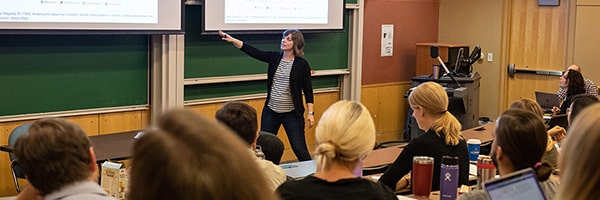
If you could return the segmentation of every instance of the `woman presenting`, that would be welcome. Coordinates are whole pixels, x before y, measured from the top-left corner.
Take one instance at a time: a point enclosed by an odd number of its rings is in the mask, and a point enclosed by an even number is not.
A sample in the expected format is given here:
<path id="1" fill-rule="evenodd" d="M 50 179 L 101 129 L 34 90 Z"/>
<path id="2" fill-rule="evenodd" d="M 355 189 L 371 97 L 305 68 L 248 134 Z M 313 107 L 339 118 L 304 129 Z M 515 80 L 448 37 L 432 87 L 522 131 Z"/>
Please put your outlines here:
<path id="1" fill-rule="evenodd" d="M 269 132 L 276 134 L 282 124 L 287 134 L 289 141 L 294 152 L 299 161 L 303 161 L 311 159 L 306 143 L 304 129 L 305 124 L 303 115 L 305 111 L 302 100 L 302 93 L 304 93 L 308 112 L 306 117 L 310 129 L 315 123 L 313 105 L 314 102 L 311 79 L 311 70 L 309 64 L 305 59 L 301 57 L 303 55 L 304 39 L 302 34 L 299 30 L 289 29 L 283 32 L 280 47 L 281 51 L 277 52 L 273 51 L 263 51 L 256 48 L 221 31 L 218 32 L 222 40 L 232 43 L 236 47 L 248 55 L 261 61 L 268 63 L 267 96 L 262 114 L 261 123 L 261 131 Z"/>

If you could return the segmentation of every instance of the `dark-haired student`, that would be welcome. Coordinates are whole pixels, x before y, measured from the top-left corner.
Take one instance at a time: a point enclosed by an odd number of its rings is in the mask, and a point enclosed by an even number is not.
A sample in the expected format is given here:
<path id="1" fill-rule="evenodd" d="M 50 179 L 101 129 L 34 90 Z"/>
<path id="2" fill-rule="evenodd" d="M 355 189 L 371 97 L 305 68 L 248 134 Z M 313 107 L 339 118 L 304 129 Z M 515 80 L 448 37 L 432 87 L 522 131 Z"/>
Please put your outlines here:
<path id="1" fill-rule="evenodd" d="M 491 156 L 501 176 L 520 170 L 527 168 L 533 168 L 537 174 L 537 178 L 544 193 L 547 199 L 553 199 L 560 182 L 550 178 L 553 169 L 547 164 L 541 162 L 541 160 L 546 148 L 548 138 L 545 124 L 539 116 L 529 111 L 520 109 L 511 109 L 502 113 L 498 119 L 496 125 L 492 147 Z M 463 193 L 459 198 L 460 200 L 473 199 L 490 199 L 489 195 L 483 190 L 477 190 L 467 193 Z"/>
<path id="2" fill-rule="evenodd" d="M 36 121 L 32 124 L 27 133 L 19 138 L 15 144 L 14 153 L 23 169 L 26 171 L 27 178 L 31 184 L 25 188 L 19 195 L 18 199 L 23 200 L 34 199 L 67 200 L 89 199 L 90 200 L 113 200 L 114 198 L 109 196 L 97 183 L 99 172 L 93 147 L 90 140 L 83 130 L 77 125 L 64 119 L 56 118 L 44 118 Z"/>
<path id="3" fill-rule="evenodd" d="M 255 109 L 245 103 L 237 101 L 226 102 L 217 112 L 215 116 L 218 121 L 226 125 L 238 135 L 248 146 L 248 151 L 252 156 L 255 162 L 264 174 L 268 182 L 270 188 L 274 191 L 282 183 L 287 179 L 284 171 L 280 166 L 276 165 L 270 161 L 256 157 L 253 150 L 256 148 L 257 138 L 258 138 L 257 117 Z"/>

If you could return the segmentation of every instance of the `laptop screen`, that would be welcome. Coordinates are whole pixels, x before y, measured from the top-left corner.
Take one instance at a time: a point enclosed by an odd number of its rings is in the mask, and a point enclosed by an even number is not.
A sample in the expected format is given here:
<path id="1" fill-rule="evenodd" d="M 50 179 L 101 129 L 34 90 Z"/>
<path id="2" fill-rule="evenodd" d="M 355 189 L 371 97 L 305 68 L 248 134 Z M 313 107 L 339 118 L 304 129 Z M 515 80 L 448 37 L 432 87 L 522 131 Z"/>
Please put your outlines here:
<path id="1" fill-rule="evenodd" d="M 536 100 L 540 106 L 544 109 L 552 108 L 554 106 L 560 106 L 560 102 L 556 93 L 549 93 L 536 91 L 535 94 Z"/>
<path id="2" fill-rule="evenodd" d="M 518 171 L 497 179 L 484 183 L 485 189 L 491 198 L 493 200 L 517 199 L 536 200 L 545 200 L 545 196 L 538 183 L 535 173 L 531 168 L 529 168 L 522 170 Z"/>

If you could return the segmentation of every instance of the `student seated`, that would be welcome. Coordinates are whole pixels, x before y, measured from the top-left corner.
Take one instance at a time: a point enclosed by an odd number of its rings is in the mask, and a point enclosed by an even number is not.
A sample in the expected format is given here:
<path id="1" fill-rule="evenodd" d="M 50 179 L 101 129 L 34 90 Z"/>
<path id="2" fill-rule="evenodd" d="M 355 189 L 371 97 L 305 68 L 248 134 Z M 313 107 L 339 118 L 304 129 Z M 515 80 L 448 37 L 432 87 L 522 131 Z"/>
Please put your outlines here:
<path id="1" fill-rule="evenodd" d="M 255 109 L 245 103 L 237 101 L 225 103 L 216 113 L 216 119 L 220 122 L 224 124 L 240 137 L 247 145 L 249 153 L 264 174 L 268 181 L 270 187 L 273 191 L 282 183 L 287 179 L 285 173 L 281 167 L 267 160 L 261 159 L 255 156 L 254 152 L 259 134 L 258 129 L 257 117 Z"/>
<path id="2" fill-rule="evenodd" d="M 583 110 L 573 121 L 568 133 L 566 140 L 561 149 L 561 154 L 559 160 L 561 183 L 559 190 L 556 195 L 557 199 L 597 199 L 600 195 L 600 165 L 600 159 L 598 159 L 598 152 L 600 152 L 600 119 L 600 104 L 595 104 Z"/>
<path id="3" fill-rule="evenodd" d="M 282 199 L 290 200 L 295 199 L 301 200 L 308 199 L 391 199 L 396 199 L 394 192 L 385 186 L 357 176 L 352 172 L 364 157 L 371 152 L 375 144 L 375 127 L 369 112 L 362 104 L 352 101 L 340 101 L 335 103 L 324 112 L 316 128 L 316 133 L 315 137 L 317 145 L 315 152 L 317 163 L 317 170 L 315 174 L 306 177 L 302 180 L 290 181 L 284 183 L 276 190 Z"/>
<path id="4" fill-rule="evenodd" d="M 432 191 L 439 190 L 440 173 L 441 161 L 443 156 L 448 156 L 459 157 L 459 184 L 468 184 L 469 168 L 469 162 L 468 151 L 466 142 L 461 135 L 461 126 L 459 122 L 451 113 L 447 111 L 448 105 L 448 97 L 445 90 L 438 83 L 432 82 L 426 82 L 416 87 L 411 93 L 408 98 L 409 103 L 413 111 L 413 116 L 416 120 L 420 129 L 425 130 L 425 134 L 415 139 L 411 140 L 391 166 L 384 172 L 379 181 L 390 187 L 395 189 L 398 181 L 412 170 L 412 160 L 414 156 L 426 156 L 434 158 L 433 176 L 432 185 Z"/>
<path id="5" fill-rule="evenodd" d="M 558 125 L 547 130 L 548 137 L 548 141 L 546 146 L 546 150 L 542 158 L 542 162 L 547 163 L 554 169 L 558 168 L 557 164 L 558 150 L 554 147 L 554 143 L 551 136 L 558 134 L 558 132 L 562 132 L 566 130 Z M 517 108 L 527 110 L 533 112 L 536 116 L 540 116 L 543 121 L 543 111 L 540 105 L 534 100 L 526 98 L 522 98 L 511 103 L 510 108 Z"/>
<path id="6" fill-rule="evenodd" d="M 248 152 L 247 144 L 245 144 L 227 128 L 190 110 L 174 110 L 166 113 L 158 120 L 157 129 L 146 130 L 143 136 L 134 144 L 130 179 L 129 200 L 155 200 L 174 199 L 181 200 L 204 199 L 264 199 L 268 200 L 277 199 L 274 192 L 270 189 L 264 176 L 255 163 L 253 157 Z"/>
<path id="7" fill-rule="evenodd" d="M 19 138 L 15 144 L 14 149 L 14 153 L 23 169 L 26 173 L 27 178 L 31 185 L 26 187 L 19 195 L 18 199 L 50 199 L 73 200 L 85 199 L 96 200 L 111 200 L 116 198 L 108 196 L 104 189 L 98 185 L 99 171 L 93 147 L 89 138 L 79 126 L 64 119 L 56 118 L 45 118 L 36 121 L 32 124 L 27 133 Z"/>
<path id="8" fill-rule="evenodd" d="M 572 99 L 575 95 L 584 94 L 586 90 L 584 80 L 582 75 L 580 72 L 570 69 L 564 73 L 560 78 L 559 83 L 560 88 L 566 89 L 566 95 L 564 99 L 561 103 L 561 107 L 553 107 L 553 115 L 562 114 L 566 114 L 567 108 L 571 105 Z"/>
<path id="9" fill-rule="evenodd" d="M 549 178 L 552 172 L 552 168 L 548 164 L 540 162 L 545 151 L 548 139 L 544 122 L 538 115 L 526 110 L 520 109 L 511 109 L 502 113 L 496 122 L 496 126 L 494 134 L 494 141 L 492 145 L 491 157 L 501 176 L 530 167 L 534 169 L 541 187 L 547 199 L 552 199 L 559 184 L 558 181 Z M 465 193 L 459 196 L 459 200 L 474 199 L 490 199 L 489 195 L 483 190 L 477 190 Z"/>
<path id="10" fill-rule="evenodd" d="M 570 106 L 567 110 L 567 119 L 569 124 L 572 124 L 571 123 L 576 116 L 585 108 L 596 103 L 600 102 L 598 98 L 595 96 L 593 96 L 585 94 L 578 94 L 573 97 L 572 102 Z M 564 129 L 560 130 L 562 129 L 555 130 L 557 129 L 550 129 L 549 133 L 552 137 L 552 138 L 558 142 L 560 142 L 565 138 L 567 131 Z"/>

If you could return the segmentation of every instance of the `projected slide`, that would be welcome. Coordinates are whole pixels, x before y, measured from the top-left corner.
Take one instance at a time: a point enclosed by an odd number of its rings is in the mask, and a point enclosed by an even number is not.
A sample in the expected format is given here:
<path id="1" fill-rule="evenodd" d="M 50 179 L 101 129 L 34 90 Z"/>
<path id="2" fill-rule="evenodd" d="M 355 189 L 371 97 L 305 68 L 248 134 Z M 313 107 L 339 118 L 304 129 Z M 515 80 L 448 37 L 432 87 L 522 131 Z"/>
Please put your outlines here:
<path id="1" fill-rule="evenodd" d="M 224 23 L 255 24 L 328 24 L 328 1 L 324 0 L 225 0 L 225 10 Z"/>
<path id="2" fill-rule="evenodd" d="M 158 24 L 158 0 L 2 0 L 0 3 L 0 22 L 41 22 L 50 23 L 54 22 L 63 23 L 107 23 Z"/>

